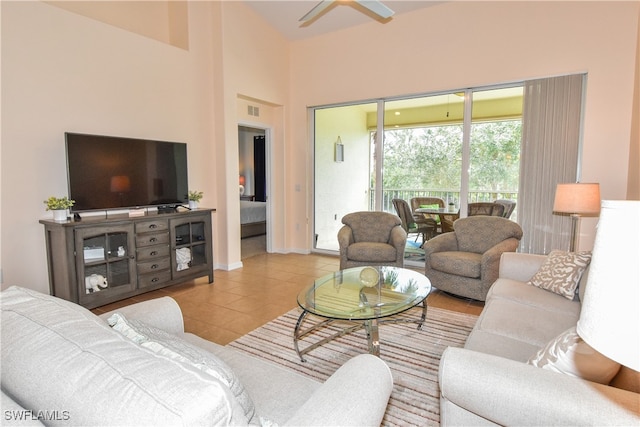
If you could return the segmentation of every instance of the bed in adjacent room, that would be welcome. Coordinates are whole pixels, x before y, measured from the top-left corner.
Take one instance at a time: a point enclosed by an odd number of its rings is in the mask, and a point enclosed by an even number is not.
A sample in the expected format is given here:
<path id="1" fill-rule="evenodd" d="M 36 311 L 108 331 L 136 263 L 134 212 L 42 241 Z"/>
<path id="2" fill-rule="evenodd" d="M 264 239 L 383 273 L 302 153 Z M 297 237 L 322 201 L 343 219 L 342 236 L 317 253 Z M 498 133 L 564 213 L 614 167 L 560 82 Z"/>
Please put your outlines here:
<path id="1" fill-rule="evenodd" d="M 245 201 L 241 200 L 240 202 L 241 214 L 241 238 L 249 237 L 266 234 L 266 202 Z"/>

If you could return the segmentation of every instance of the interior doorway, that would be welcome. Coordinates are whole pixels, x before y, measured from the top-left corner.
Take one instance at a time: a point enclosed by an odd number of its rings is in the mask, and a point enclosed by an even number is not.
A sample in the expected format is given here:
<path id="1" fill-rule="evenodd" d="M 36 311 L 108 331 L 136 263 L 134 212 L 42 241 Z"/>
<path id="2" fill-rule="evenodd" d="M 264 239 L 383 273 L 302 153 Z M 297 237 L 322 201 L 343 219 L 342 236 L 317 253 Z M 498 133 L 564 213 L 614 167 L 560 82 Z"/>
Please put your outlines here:
<path id="1" fill-rule="evenodd" d="M 238 125 L 239 155 L 239 188 L 241 239 L 241 258 L 246 258 L 270 251 L 269 226 L 269 158 L 269 134 L 268 129 L 245 125 Z"/>

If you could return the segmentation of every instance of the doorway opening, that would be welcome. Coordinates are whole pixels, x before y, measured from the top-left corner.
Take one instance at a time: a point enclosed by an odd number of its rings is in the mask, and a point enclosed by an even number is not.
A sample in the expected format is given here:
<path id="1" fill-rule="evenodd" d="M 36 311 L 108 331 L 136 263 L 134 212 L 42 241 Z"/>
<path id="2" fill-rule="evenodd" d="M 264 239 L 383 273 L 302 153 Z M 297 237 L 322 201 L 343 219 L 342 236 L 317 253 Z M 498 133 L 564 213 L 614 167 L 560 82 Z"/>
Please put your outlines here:
<path id="1" fill-rule="evenodd" d="M 241 239 L 241 259 L 269 252 L 268 226 L 268 175 L 268 130 L 251 126 L 238 125 L 239 155 L 239 191 Z"/>

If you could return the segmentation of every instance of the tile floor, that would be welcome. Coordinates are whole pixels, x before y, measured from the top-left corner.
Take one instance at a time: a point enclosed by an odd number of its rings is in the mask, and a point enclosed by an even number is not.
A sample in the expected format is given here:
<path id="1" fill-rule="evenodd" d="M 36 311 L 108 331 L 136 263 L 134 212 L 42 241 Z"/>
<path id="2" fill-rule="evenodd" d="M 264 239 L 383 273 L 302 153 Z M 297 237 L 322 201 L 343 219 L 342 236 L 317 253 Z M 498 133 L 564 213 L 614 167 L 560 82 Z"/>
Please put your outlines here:
<path id="1" fill-rule="evenodd" d="M 313 254 L 308 255 L 294 254 L 264 254 L 243 259 L 243 267 L 232 271 L 214 270 L 214 284 L 208 284 L 206 277 L 186 283 L 172 286 L 94 309 L 99 314 L 132 303 L 167 295 L 173 297 L 178 303 L 183 313 L 186 330 L 214 342 L 224 345 L 242 336 L 256 328 L 297 307 L 296 297 L 300 290 L 319 277 L 339 269 L 339 259 L 333 256 Z M 457 298 L 436 290 L 428 296 L 428 305 L 465 313 L 479 314 L 483 306 L 483 302 Z"/>

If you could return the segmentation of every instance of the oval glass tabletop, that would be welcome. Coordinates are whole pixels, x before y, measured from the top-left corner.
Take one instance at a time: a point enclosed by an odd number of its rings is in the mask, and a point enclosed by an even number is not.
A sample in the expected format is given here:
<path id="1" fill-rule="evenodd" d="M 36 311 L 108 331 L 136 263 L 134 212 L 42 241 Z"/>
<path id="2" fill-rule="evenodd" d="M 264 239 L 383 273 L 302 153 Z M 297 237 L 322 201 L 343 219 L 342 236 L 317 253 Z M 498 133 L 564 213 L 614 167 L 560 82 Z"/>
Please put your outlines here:
<path id="1" fill-rule="evenodd" d="M 327 275 L 315 280 L 313 284 L 300 292 L 298 296 L 298 303 L 303 310 L 326 318 L 348 320 L 360 320 L 377 319 L 397 314 L 416 306 L 426 298 L 431 290 L 431 285 L 429 279 L 419 272 L 403 268 L 384 266 L 359 267 L 342 270 Z"/>

